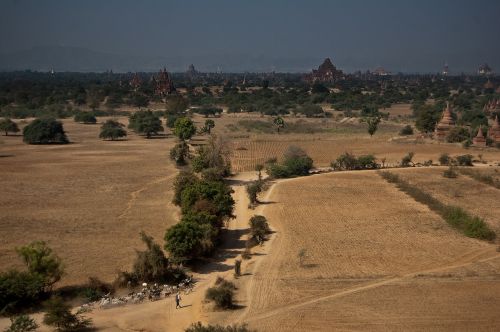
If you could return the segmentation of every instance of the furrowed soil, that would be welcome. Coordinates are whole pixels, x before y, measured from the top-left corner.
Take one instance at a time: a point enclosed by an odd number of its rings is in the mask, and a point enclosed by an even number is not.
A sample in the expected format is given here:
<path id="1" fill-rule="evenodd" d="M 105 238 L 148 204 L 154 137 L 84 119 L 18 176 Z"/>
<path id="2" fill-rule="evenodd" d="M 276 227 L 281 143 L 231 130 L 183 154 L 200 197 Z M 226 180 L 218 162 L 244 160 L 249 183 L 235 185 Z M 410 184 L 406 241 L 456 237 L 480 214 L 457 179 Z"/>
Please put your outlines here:
<path id="1" fill-rule="evenodd" d="M 500 324 L 497 309 L 500 304 L 500 256 L 494 244 L 467 238 L 449 227 L 440 217 L 370 171 L 359 171 L 314 176 L 277 183 L 264 212 L 276 232 L 270 250 L 248 283 L 246 291 L 250 296 L 244 304 L 244 312 L 234 321 L 247 321 L 251 327 L 260 331 L 351 330 L 495 330 Z M 300 249 L 305 249 L 306 257 L 301 265 L 297 256 Z"/>
<path id="2" fill-rule="evenodd" d="M 168 152 L 174 143 L 174 139 L 146 139 L 129 132 L 127 141 L 103 141 L 99 139 L 100 124 L 92 125 L 79 124 L 69 120 L 63 120 L 64 126 L 71 143 L 66 145 L 26 145 L 20 136 L 2 137 L 4 144 L 0 145 L 0 180 L 2 187 L 0 198 L 0 264 L 2 271 L 23 265 L 13 249 L 36 240 L 44 240 L 63 260 L 66 273 L 59 285 L 79 284 L 87 281 L 90 275 L 112 282 L 118 271 L 129 270 L 135 256 L 135 250 L 143 248 L 139 234 L 142 229 L 161 243 L 166 228 L 175 223 L 176 208 L 170 203 L 172 198 L 172 181 L 177 172 L 168 158 Z M 127 124 L 127 118 L 120 118 L 120 122 Z"/>

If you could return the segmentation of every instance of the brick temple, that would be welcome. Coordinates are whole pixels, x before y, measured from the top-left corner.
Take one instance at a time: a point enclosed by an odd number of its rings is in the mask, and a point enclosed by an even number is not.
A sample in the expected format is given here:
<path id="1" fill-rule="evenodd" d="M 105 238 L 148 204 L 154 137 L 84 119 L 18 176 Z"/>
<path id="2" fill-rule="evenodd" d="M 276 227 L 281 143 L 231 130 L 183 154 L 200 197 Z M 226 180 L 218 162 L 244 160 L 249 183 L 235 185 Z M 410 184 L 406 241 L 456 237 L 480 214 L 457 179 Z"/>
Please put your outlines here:
<path id="1" fill-rule="evenodd" d="M 434 132 L 435 138 L 441 141 L 444 141 L 450 130 L 454 127 L 455 127 L 455 122 L 452 117 L 451 110 L 449 103 L 448 101 L 447 104 L 443 112 L 441 119 L 437 124 Z"/>
<path id="2" fill-rule="evenodd" d="M 327 83 L 333 83 L 342 79 L 344 79 L 344 75 L 342 71 L 337 69 L 333 64 L 330 58 L 326 58 L 323 62 L 318 68 L 317 70 L 312 70 L 312 73 L 305 76 L 305 80 L 312 83 L 316 82 Z"/>
<path id="3" fill-rule="evenodd" d="M 160 71 L 157 77 L 153 77 L 153 80 L 155 84 L 155 93 L 163 97 L 171 94 L 175 93 L 176 90 L 170 77 L 168 72 L 167 71 L 165 67 L 164 69 Z"/>

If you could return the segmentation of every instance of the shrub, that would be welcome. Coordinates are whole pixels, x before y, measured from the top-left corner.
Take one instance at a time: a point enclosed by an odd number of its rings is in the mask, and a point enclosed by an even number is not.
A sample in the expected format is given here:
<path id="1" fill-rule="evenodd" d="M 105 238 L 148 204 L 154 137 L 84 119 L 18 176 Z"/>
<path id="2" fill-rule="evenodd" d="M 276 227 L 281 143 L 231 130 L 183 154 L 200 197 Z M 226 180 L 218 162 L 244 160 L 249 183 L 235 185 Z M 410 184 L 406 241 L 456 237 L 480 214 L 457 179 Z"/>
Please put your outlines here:
<path id="1" fill-rule="evenodd" d="M 151 138 L 152 135 L 158 135 L 158 133 L 164 131 L 161 121 L 158 116 L 157 116 L 150 110 L 145 111 L 139 111 L 134 113 L 129 116 L 129 128 L 140 134 L 145 134 L 147 138 Z"/>
<path id="2" fill-rule="evenodd" d="M 184 331 L 187 332 L 254 332 L 256 331 L 249 330 L 245 324 L 241 325 L 230 325 L 226 326 L 216 325 L 208 325 L 204 326 L 201 322 L 196 322 L 198 323 L 194 323 Z"/>
<path id="3" fill-rule="evenodd" d="M 209 140 L 207 145 L 199 147 L 197 150 L 197 154 L 192 160 L 192 167 L 195 172 L 200 172 L 205 169 L 212 168 L 217 169 L 221 176 L 229 176 L 231 173 L 231 165 L 229 157 L 230 153 L 228 146 L 225 140 L 212 136 L 211 136 Z"/>
<path id="4" fill-rule="evenodd" d="M 193 173 L 190 171 L 186 171 L 182 170 L 175 178 L 173 188 L 174 186 L 174 194 L 173 203 L 176 205 L 180 206 L 181 204 L 181 199 L 182 191 L 187 187 L 195 184 L 199 182 L 200 181 L 198 177 Z"/>
<path id="5" fill-rule="evenodd" d="M 64 144 L 69 142 L 64 131 L 62 123 L 51 118 L 45 118 L 43 119 L 36 119 L 28 125 L 23 129 L 23 141 L 29 144 L 49 144 L 51 143 Z"/>
<path id="6" fill-rule="evenodd" d="M 260 215 L 256 215 L 252 217 L 251 218 L 249 222 L 250 228 L 250 233 L 251 237 L 257 240 L 257 242 L 260 242 L 264 240 L 267 234 L 269 234 L 271 231 L 266 218 L 264 216 Z"/>
<path id="7" fill-rule="evenodd" d="M 49 300 L 46 304 L 47 310 L 44 316 L 43 322 L 50 326 L 54 326 L 57 331 L 75 331 L 84 330 L 90 327 L 92 323 L 90 319 L 83 317 L 79 311 L 74 315 L 71 311 L 71 306 L 65 303 L 59 298 L 56 297 Z"/>
<path id="8" fill-rule="evenodd" d="M 246 190 L 251 204 L 255 204 L 258 203 L 258 195 L 262 190 L 262 181 L 260 180 L 255 180 L 257 181 L 253 181 L 246 185 Z"/>
<path id="9" fill-rule="evenodd" d="M 282 164 L 272 163 L 274 164 L 268 164 L 267 168 L 267 172 L 271 177 L 276 178 L 284 178 L 294 176 L 301 176 L 308 175 L 310 170 L 313 165 L 313 161 L 301 148 L 294 146 L 290 146 L 287 150 L 284 155 L 284 160 Z"/>
<path id="10" fill-rule="evenodd" d="M 375 169 L 380 166 L 376 162 L 376 158 L 372 155 L 363 155 L 358 158 L 353 154 L 346 152 L 338 157 L 335 161 L 331 163 L 331 167 L 335 170 L 354 170 Z"/>
<path id="11" fill-rule="evenodd" d="M 112 141 L 119 138 L 127 136 L 127 132 L 123 129 L 124 125 L 114 120 L 108 119 L 101 127 L 101 131 L 99 135 L 99 138 L 106 139 L 111 139 Z"/>
<path id="12" fill-rule="evenodd" d="M 473 158 L 473 156 L 469 154 L 465 155 L 460 155 L 455 158 L 459 166 L 473 166 L 472 162 Z"/>
<path id="13" fill-rule="evenodd" d="M 74 121 L 86 124 L 93 124 L 97 123 L 97 119 L 96 118 L 92 113 L 88 112 L 78 112 L 74 117 Z"/>
<path id="14" fill-rule="evenodd" d="M 217 307 L 223 309 L 231 309 L 233 306 L 234 291 L 235 287 L 234 284 L 223 279 L 217 282 L 215 287 L 208 288 L 205 294 L 206 299 L 214 302 Z"/>
<path id="15" fill-rule="evenodd" d="M 183 117 L 184 118 L 180 118 L 176 119 L 174 126 L 174 133 L 179 139 L 184 140 L 189 140 L 196 132 L 196 128 L 193 122 L 189 118 Z"/>
<path id="16" fill-rule="evenodd" d="M 35 320 L 31 318 L 27 315 L 21 315 L 19 316 L 10 318 L 11 323 L 10 327 L 4 330 L 4 332 L 25 332 L 36 331 L 39 327 Z"/>
<path id="17" fill-rule="evenodd" d="M 45 279 L 40 275 L 27 272 L 21 272 L 14 270 L 9 271 L 0 273 L 0 312 L 15 312 L 19 310 L 30 306 L 37 303 L 42 297 L 45 285 Z"/>
<path id="18" fill-rule="evenodd" d="M 240 276 L 241 274 L 241 260 L 235 260 L 235 264 L 234 269 L 235 276 Z"/>
<path id="19" fill-rule="evenodd" d="M 450 165 L 452 162 L 452 158 L 446 153 L 444 153 L 440 155 L 439 160 L 440 165 Z"/>
<path id="20" fill-rule="evenodd" d="M 200 224 L 192 222 L 181 222 L 167 229 L 165 236 L 165 248 L 171 255 L 175 259 L 180 261 L 185 260 L 190 260 L 210 254 L 214 248 L 214 244 L 213 240 L 215 231 L 211 225 L 207 224 Z"/>
<path id="21" fill-rule="evenodd" d="M 42 241 L 35 241 L 26 246 L 16 248 L 17 253 L 19 254 L 27 266 L 29 272 L 34 275 L 40 276 L 43 280 L 45 288 L 50 289 L 53 285 L 55 283 L 60 280 L 64 272 L 64 270 L 60 258 Z"/>
<path id="22" fill-rule="evenodd" d="M 443 172 L 443 176 L 447 178 L 456 178 L 458 175 L 453 166 L 450 166 L 448 169 Z"/>
<path id="23" fill-rule="evenodd" d="M 414 132 L 412 127 L 411 125 L 407 125 L 401 129 L 399 133 L 399 135 L 404 136 L 413 135 Z"/>
<path id="24" fill-rule="evenodd" d="M 84 297 L 89 301 L 96 301 L 102 298 L 106 294 L 113 292 L 114 290 L 112 286 L 108 284 L 103 282 L 95 277 L 89 277 L 87 284 L 82 291 L 80 295 Z"/>
<path id="25" fill-rule="evenodd" d="M 407 167 L 414 166 L 414 164 L 412 160 L 414 156 L 414 152 L 409 152 L 407 155 L 402 158 L 401 163 L 401 167 Z"/>
<path id="26" fill-rule="evenodd" d="M 189 148 L 188 144 L 183 141 L 174 146 L 170 151 L 170 158 L 175 161 L 176 165 L 181 166 L 186 164 L 186 160 L 188 159 L 189 155 Z"/>
<path id="27" fill-rule="evenodd" d="M 20 131 L 16 123 L 10 119 L 9 118 L 5 118 L 1 120 L 0 121 L 0 131 L 3 131 L 5 134 L 7 137 L 9 132 L 16 133 Z"/>
<path id="28" fill-rule="evenodd" d="M 460 127 L 455 127 L 451 129 L 446 138 L 447 142 L 452 143 L 457 143 L 462 142 L 470 138 L 470 136 L 469 132 L 466 128 Z"/>

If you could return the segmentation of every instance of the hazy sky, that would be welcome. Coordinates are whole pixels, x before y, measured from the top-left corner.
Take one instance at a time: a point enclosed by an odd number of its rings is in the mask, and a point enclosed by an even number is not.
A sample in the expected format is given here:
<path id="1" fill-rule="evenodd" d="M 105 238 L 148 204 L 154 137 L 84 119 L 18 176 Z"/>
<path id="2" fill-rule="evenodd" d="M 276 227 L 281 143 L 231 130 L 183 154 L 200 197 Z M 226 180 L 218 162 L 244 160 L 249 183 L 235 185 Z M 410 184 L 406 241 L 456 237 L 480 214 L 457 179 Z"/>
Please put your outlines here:
<path id="1" fill-rule="evenodd" d="M 62 45 L 82 47 L 97 51 L 128 55 L 162 56 L 211 55 L 246 55 L 280 57 L 330 57 L 339 67 L 366 69 L 381 65 L 393 70 L 438 71 L 446 60 L 452 69 L 471 71 L 484 61 L 500 72 L 500 1 L 422 0 L 323 1 L 317 0 L 299 1 L 287 0 L 247 1 L 243 0 L 157 1 L 99 0 L 72 1 L 34 0 L 0 0 L 0 52 L 4 53 L 46 45 Z"/>

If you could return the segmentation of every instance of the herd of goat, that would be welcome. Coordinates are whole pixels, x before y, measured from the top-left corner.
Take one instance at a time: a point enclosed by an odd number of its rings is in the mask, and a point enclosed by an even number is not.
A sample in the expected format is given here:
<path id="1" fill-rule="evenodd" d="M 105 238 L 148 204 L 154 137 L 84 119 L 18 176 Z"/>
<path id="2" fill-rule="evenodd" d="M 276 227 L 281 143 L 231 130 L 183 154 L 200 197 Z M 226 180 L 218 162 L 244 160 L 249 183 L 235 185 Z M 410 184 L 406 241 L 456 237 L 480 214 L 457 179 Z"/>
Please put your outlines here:
<path id="1" fill-rule="evenodd" d="M 80 312 L 86 312 L 96 308 L 104 308 L 102 309 L 129 304 L 135 304 L 140 303 L 146 300 L 153 301 L 168 297 L 173 294 L 177 294 L 179 292 L 183 292 L 184 294 L 188 294 L 193 290 L 194 284 L 192 277 L 188 277 L 176 286 L 168 285 L 162 285 L 154 284 L 150 285 L 146 283 L 142 283 L 142 289 L 138 292 L 129 292 L 126 296 L 116 297 L 111 296 L 111 294 L 106 294 L 99 300 L 83 304 L 79 309 Z"/>

